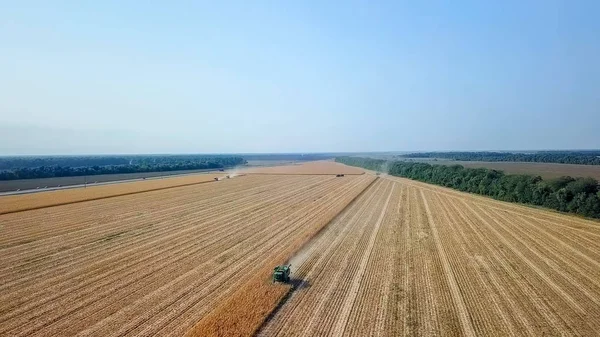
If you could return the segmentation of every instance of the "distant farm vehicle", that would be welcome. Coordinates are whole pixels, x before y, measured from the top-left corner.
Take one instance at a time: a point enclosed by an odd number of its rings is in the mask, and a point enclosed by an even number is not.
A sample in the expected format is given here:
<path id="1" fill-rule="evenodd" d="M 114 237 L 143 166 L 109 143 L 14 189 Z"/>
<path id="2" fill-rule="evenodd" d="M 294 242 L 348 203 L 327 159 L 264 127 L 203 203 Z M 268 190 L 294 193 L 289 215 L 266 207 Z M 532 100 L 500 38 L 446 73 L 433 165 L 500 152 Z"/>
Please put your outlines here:
<path id="1" fill-rule="evenodd" d="M 286 283 L 290 281 L 291 264 L 287 265 L 283 265 L 277 266 L 274 268 L 273 275 L 273 283 L 277 282 L 281 282 Z"/>
<path id="2" fill-rule="evenodd" d="M 344 177 L 344 174 L 336 174 L 336 177 Z"/>

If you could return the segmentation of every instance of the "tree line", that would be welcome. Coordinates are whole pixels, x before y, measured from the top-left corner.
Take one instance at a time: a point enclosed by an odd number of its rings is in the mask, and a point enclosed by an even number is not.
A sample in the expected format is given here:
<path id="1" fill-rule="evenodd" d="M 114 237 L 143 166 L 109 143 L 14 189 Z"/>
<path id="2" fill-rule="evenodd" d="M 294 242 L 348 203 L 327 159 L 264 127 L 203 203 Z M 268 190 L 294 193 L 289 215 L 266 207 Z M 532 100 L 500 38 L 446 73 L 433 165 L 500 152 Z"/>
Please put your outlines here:
<path id="1" fill-rule="evenodd" d="M 594 165 L 600 165 L 600 151 L 594 150 L 588 151 L 541 151 L 533 153 L 486 152 L 436 152 L 414 153 L 397 156 L 400 158 L 419 158 L 446 159 L 460 161 L 478 161 L 499 162 L 503 161 L 510 162 L 532 162 L 555 163 L 573 164 Z"/>
<path id="2" fill-rule="evenodd" d="M 108 166 L 125 165 L 137 165 L 141 166 L 156 165 L 176 165 L 182 163 L 191 163 L 212 162 L 221 163 L 226 166 L 238 165 L 242 156 L 232 155 L 208 155 L 186 154 L 184 155 L 106 155 L 95 156 L 91 155 L 77 156 L 14 156 L 0 157 L 0 170 L 7 170 L 27 168 L 37 168 L 47 166 L 76 167 Z"/>
<path id="3" fill-rule="evenodd" d="M 183 156 L 148 156 L 136 158 L 134 162 L 131 158 L 124 163 L 120 159 L 128 157 L 108 157 L 102 161 L 95 157 L 87 159 L 84 157 L 75 157 L 79 159 L 68 159 L 64 162 L 63 159 L 49 157 L 39 161 L 33 158 L 27 160 L 31 162 L 43 163 L 47 164 L 37 167 L 26 166 L 0 170 L 0 180 L 10 180 L 43 178 L 64 177 L 111 174 L 150 172 L 161 172 L 185 170 L 218 169 L 246 164 L 246 160 L 240 157 L 214 156 Z M 76 166 L 47 165 L 51 163 L 76 163 Z M 96 164 L 87 166 L 83 164 L 97 163 Z M 112 164 L 116 162 L 121 164 Z M 98 165 L 100 163 L 106 165 Z"/>
<path id="4" fill-rule="evenodd" d="M 483 168 L 466 168 L 460 165 L 433 165 L 426 163 L 397 161 L 389 162 L 377 159 L 350 157 L 336 157 L 336 161 L 347 165 L 363 167 L 367 169 L 386 172 L 391 175 L 403 177 L 491 197 L 498 200 L 536 205 L 564 212 L 575 213 L 587 217 L 600 218 L 600 188 L 597 180 L 590 178 L 575 178 L 567 176 L 544 180 L 539 176 L 506 174 L 502 171 Z"/>

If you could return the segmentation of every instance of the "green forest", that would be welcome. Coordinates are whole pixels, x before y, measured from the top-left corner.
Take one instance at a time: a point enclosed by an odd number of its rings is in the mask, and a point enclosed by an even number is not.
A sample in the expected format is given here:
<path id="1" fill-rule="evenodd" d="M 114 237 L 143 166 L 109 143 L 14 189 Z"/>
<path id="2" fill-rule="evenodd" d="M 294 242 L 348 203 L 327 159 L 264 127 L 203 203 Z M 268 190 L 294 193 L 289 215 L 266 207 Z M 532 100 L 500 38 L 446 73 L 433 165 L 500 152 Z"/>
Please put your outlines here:
<path id="1" fill-rule="evenodd" d="M 107 174 L 135 173 L 146 172 L 161 172 L 187 170 L 219 169 L 246 164 L 246 160 L 240 157 L 230 156 L 176 155 L 167 155 L 141 156 L 75 156 L 53 157 L 8 157 L 0 158 L 0 180 L 10 180 L 44 178 L 80 176 Z"/>
<path id="2" fill-rule="evenodd" d="M 400 158 L 417 158 L 446 159 L 460 161 L 478 161 L 499 162 L 503 161 L 512 162 L 531 162 L 554 163 L 594 165 L 600 165 L 600 151 L 596 150 L 590 150 L 588 151 L 541 151 L 533 153 L 486 152 L 434 152 L 414 153 L 397 156 Z"/>
<path id="3" fill-rule="evenodd" d="M 539 176 L 506 174 L 501 171 L 483 168 L 466 168 L 460 165 L 433 165 L 425 163 L 397 161 L 388 161 L 376 159 L 353 157 L 336 157 L 336 161 L 347 165 L 361 167 L 367 169 L 385 172 L 391 175 L 408 178 L 451 188 L 467 192 L 488 196 L 498 200 L 541 206 L 559 211 L 573 213 L 588 217 L 600 218 L 600 190 L 597 179 L 589 178 L 574 178 L 566 176 L 555 179 L 544 180 Z"/>

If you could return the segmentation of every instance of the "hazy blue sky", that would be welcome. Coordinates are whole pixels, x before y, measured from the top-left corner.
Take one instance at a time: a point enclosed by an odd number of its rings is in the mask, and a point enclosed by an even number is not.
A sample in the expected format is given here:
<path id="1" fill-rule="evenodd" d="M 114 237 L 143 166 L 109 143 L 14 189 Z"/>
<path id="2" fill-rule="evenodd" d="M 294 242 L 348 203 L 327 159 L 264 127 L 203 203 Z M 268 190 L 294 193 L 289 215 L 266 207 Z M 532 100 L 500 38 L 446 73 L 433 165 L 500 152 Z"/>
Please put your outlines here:
<path id="1" fill-rule="evenodd" d="M 419 150 L 468 150 L 600 148 L 600 1 L 451 1 L 422 4 L 417 1 L 271 1 L 191 1 L 182 3 L 133 1 L 0 1 L 0 154 L 285 152 Z"/>

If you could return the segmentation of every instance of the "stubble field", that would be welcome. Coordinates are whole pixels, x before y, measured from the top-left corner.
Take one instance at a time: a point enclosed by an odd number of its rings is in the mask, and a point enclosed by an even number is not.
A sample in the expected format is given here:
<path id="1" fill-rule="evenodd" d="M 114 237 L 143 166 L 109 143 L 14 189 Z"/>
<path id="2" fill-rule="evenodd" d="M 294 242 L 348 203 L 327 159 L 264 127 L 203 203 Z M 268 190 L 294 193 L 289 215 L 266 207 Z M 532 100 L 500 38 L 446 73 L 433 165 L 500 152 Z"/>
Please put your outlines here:
<path id="1" fill-rule="evenodd" d="M 401 178 L 363 174 L 337 178 L 331 174 L 340 172 L 341 164 L 318 162 L 310 175 L 303 165 L 295 176 L 289 167 L 269 174 L 248 175 L 216 182 L 171 187 L 112 197 L 58 205 L 59 192 L 30 195 L 37 203 L 44 194 L 54 201 L 41 208 L 0 215 L 0 336 L 77 335 L 103 336 L 140 335 L 303 336 L 328 335 L 368 336 L 493 335 L 501 336 L 594 335 L 600 330 L 600 230 L 598 222 L 492 200 Z M 270 275 L 273 265 L 292 262 L 292 285 L 271 284 Z"/>
<path id="2" fill-rule="evenodd" d="M 489 336 L 596 335 L 600 328 L 600 232 L 598 223 L 550 212 L 503 203 L 401 178 L 385 177 L 374 184 L 292 260 L 296 265 L 295 276 L 303 281 L 263 326 L 259 336 L 427 336 L 438 335 L 469 336 Z"/>

